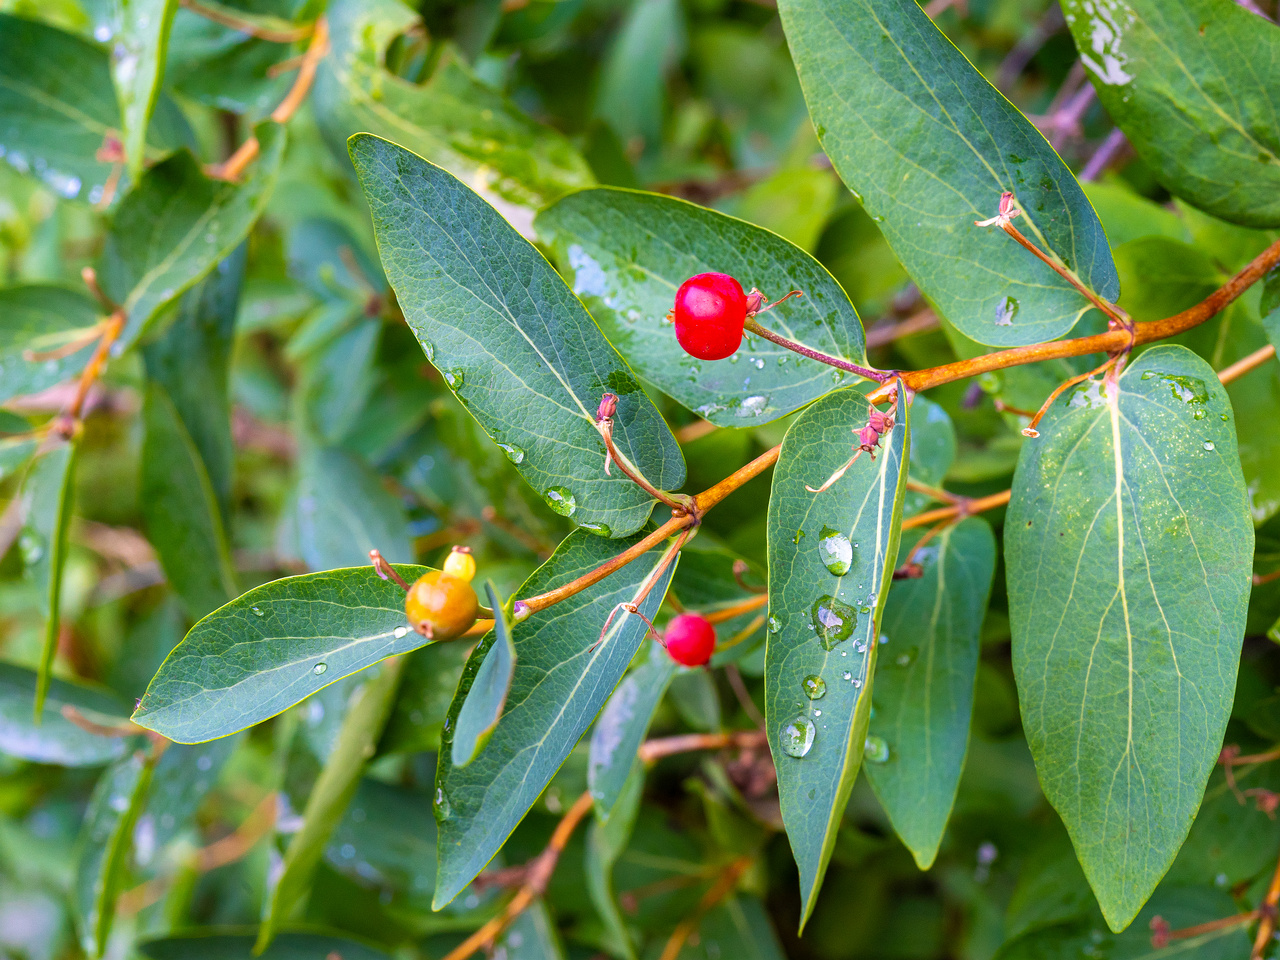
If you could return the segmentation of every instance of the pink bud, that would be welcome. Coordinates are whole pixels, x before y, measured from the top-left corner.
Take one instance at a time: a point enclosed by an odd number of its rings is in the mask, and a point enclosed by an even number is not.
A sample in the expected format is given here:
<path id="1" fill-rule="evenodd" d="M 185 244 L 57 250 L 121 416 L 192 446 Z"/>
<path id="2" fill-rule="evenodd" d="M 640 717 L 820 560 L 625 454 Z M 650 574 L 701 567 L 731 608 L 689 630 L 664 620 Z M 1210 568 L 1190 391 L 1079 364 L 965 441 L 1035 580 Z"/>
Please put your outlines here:
<path id="1" fill-rule="evenodd" d="M 618 398 L 615 394 L 609 393 L 605 393 L 602 398 L 598 407 L 597 416 L 597 421 L 611 419 L 617 410 Z"/>
<path id="2" fill-rule="evenodd" d="M 766 301 L 765 295 L 754 287 L 746 296 L 746 315 L 750 317 L 760 312 L 762 307 Z"/>
<path id="3" fill-rule="evenodd" d="M 858 433 L 860 444 L 863 450 L 870 452 L 874 446 L 879 445 L 879 433 L 873 426 L 869 425 L 860 429 Z"/>
<path id="4" fill-rule="evenodd" d="M 869 426 L 879 434 L 887 433 L 893 427 L 893 420 L 891 415 L 883 413 L 877 409 L 873 408 L 870 413 L 869 420 Z"/>

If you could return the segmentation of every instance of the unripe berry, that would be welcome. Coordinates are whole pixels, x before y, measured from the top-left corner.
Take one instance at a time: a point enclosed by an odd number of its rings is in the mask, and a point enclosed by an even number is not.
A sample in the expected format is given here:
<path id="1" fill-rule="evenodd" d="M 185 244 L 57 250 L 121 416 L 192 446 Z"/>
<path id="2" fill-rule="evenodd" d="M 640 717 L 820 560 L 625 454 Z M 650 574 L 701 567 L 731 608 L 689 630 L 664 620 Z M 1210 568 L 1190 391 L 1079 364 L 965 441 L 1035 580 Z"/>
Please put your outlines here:
<path id="1" fill-rule="evenodd" d="M 469 582 L 475 573 L 475 562 L 466 548 L 454 548 L 445 562 L 442 571 L 429 571 L 412 584 L 406 596 L 405 605 L 406 616 L 416 631 L 432 640 L 450 640 L 466 632 L 476 622 L 479 606 L 477 597 Z"/>
<path id="2" fill-rule="evenodd" d="M 672 659 L 685 666 L 702 666 L 709 662 L 714 651 L 716 640 L 715 628 L 708 620 L 697 614 L 680 614 L 672 619 L 667 626 L 664 637 L 667 650 Z"/>
<path id="3" fill-rule="evenodd" d="M 748 306 L 747 296 L 736 279 L 724 273 L 705 273 L 689 278 L 678 289 L 672 314 L 677 340 L 686 352 L 700 360 L 723 360 L 737 351 L 741 343 Z"/>

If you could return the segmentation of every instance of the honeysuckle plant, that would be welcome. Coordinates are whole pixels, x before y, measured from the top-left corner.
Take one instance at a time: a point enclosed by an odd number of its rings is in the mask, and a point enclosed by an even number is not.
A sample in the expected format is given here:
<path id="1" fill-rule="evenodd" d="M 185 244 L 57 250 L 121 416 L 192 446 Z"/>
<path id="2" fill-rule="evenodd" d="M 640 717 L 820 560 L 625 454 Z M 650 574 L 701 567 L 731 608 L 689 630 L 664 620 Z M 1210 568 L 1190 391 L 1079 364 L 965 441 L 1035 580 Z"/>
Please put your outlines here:
<path id="1" fill-rule="evenodd" d="M 1028 33 L 993 60 L 991 5 L 904 0 L 778 0 L 776 12 L 653 1 L 404 5 L 398 0 L 150 0 L 0 6 L 0 143 L 8 267 L 0 298 L 0 642 L 0 747 L 12 785 L 0 825 L 0 903 L 25 896 L 54 919 L 23 941 L 0 909 L 0 945 L 23 956 L 268 957 L 821 957 L 1273 957 L 1280 904 L 1280 653 L 1280 29 L 1266 0 L 1017 0 L 1006 5 Z M 605 49 L 589 90 L 576 73 Z"/>

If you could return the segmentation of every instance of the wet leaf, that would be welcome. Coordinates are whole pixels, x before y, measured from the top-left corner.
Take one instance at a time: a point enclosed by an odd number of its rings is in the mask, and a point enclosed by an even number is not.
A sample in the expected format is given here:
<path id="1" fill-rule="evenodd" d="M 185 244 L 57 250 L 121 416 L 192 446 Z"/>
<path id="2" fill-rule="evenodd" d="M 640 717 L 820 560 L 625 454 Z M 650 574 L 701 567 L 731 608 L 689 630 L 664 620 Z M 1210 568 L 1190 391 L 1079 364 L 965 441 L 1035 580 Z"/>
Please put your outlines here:
<path id="1" fill-rule="evenodd" d="M 1253 534 L 1237 452 L 1231 407 L 1211 367 L 1181 346 L 1159 346 L 1131 362 L 1110 397 L 1096 379 L 1063 396 L 1040 423 L 1040 438 L 1023 446 L 1005 529 L 1013 660 L 1026 733 L 1045 794 L 1062 816 L 1109 925 L 1122 930 L 1137 913 L 1185 840 L 1215 761 L 1230 711 L 1248 596 Z"/>
<path id="2" fill-rule="evenodd" d="M 147 130 L 164 72 L 170 30 L 179 0 L 114 0 L 115 30 L 112 38 L 111 71 L 120 108 L 125 163 L 132 179 L 138 180 L 143 171 Z"/>
<path id="3" fill-rule="evenodd" d="M 1021 230 L 1054 254 L 1103 297 L 1114 300 L 1119 288 L 1103 228 L 1074 177 L 1041 135 L 952 45 L 914 0 L 782 0 L 782 20 L 819 139 L 841 178 L 855 192 L 922 293 L 965 335 L 983 344 L 1013 346 L 1053 339 L 1069 331 L 1088 306 L 1082 295 L 997 228 L 973 225 L 995 215 L 1002 191 L 1014 192 L 1024 215 L 1016 221 Z"/>
<path id="4" fill-rule="evenodd" d="M 156 763 L 145 803 L 134 827 L 131 846 L 133 863 L 141 870 L 153 872 L 160 864 L 159 856 L 169 844 L 187 831 L 200 805 L 215 785 L 224 765 L 241 742 L 241 737 L 233 736 L 202 744 L 194 745 L 170 744 Z"/>
<path id="5" fill-rule="evenodd" d="M 488 204 L 446 171 L 385 140 L 362 134 L 351 139 L 351 153 L 372 211 L 383 265 L 411 328 L 454 392 L 490 436 L 502 446 L 524 479 L 546 499 L 552 510 L 607 535 L 622 536 L 638 530 L 648 518 L 655 501 L 619 471 L 604 473 L 604 447 L 593 422 L 602 395 L 610 391 L 619 397 L 613 438 L 621 451 L 660 489 L 677 490 L 685 481 L 684 460 L 672 434 L 635 377 L 545 259 Z"/>
<path id="6" fill-rule="evenodd" d="M 105 689 L 55 678 L 50 679 L 39 722 L 33 719 L 32 708 L 37 686 L 37 671 L 14 664 L 0 662 L 0 753 L 30 761 L 72 767 L 101 765 L 122 756 L 128 744 L 125 739 L 104 737 L 84 730 L 62 716 L 63 705 L 74 707 L 91 720 L 108 725 L 126 720 L 129 713 L 128 704 Z"/>
<path id="7" fill-rule="evenodd" d="M 491 582 L 486 582 L 485 587 L 489 606 L 495 612 L 494 631 L 496 635 L 476 673 L 455 720 L 452 741 L 452 760 L 455 766 L 466 766 L 483 749 L 501 717 L 511 685 L 516 662 L 516 653 L 511 637 L 512 626 L 506 609 Z"/>
<path id="8" fill-rule="evenodd" d="M 618 613 L 602 638 L 601 631 L 609 611 L 618 603 L 632 601 L 642 580 L 652 574 L 662 551 L 654 550 L 602 581 L 516 624 L 512 634 L 518 658 L 505 711 L 485 748 L 468 767 L 456 768 L 447 760 L 453 744 L 450 726 L 446 724 L 436 782 L 435 813 L 440 825 L 435 907 L 446 905 L 483 869 L 527 812 L 593 720 L 629 664 L 649 628 L 639 617 Z M 534 596 L 567 583 L 605 562 L 630 544 L 601 539 L 580 531 L 570 535 L 517 592 L 517 597 Z M 468 662 L 450 710 L 450 720 L 455 719 L 494 637 L 491 633 L 476 649 Z M 660 605 L 672 572 L 670 567 L 658 579 L 639 610 L 651 620 Z"/>
<path id="9" fill-rule="evenodd" d="M 613 884 L 613 868 L 629 842 L 640 807 L 645 778 L 644 768 L 633 756 L 628 774 L 601 816 L 602 805 L 597 798 L 596 815 L 591 824 L 585 849 L 586 890 L 612 941 L 611 946 L 627 960 L 635 960 L 634 946 L 616 899 Z M 624 684 L 634 677 L 634 673 L 624 680 Z"/>
<path id="10" fill-rule="evenodd" d="M 900 564 L 909 556 L 924 569 L 921 578 L 894 581 L 881 622 L 886 644 L 879 652 L 869 736 L 887 744 L 887 762 L 866 764 L 865 772 L 893 826 L 923 871 L 933 864 L 954 803 L 967 748 L 980 648 L 980 634 L 997 558 L 995 540 L 987 521 L 972 516 L 955 526 L 947 528 L 912 553 L 924 534 L 920 529 L 903 536 Z"/>
<path id="11" fill-rule="evenodd" d="M 139 951 L 150 960 L 255 960 L 314 960 L 336 954 L 344 960 L 390 960 L 390 955 L 354 940 L 332 935 L 313 933 L 284 933 L 278 936 L 266 950 L 259 954 L 254 953 L 254 936 L 250 934 L 210 934 L 197 932 L 141 942 L 138 946 Z"/>
<path id="12" fill-rule="evenodd" d="M 686 406 L 717 425 L 739 427 L 780 418 L 824 394 L 844 378 L 843 373 L 748 334 L 739 353 L 723 361 L 707 362 L 690 357 L 676 341 L 673 326 L 665 320 L 680 284 L 693 275 L 710 271 L 731 274 L 748 290 L 756 286 L 774 301 L 795 289 L 803 292 L 760 317 L 763 326 L 820 351 L 865 365 L 865 342 L 861 322 L 847 295 L 826 269 L 802 249 L 763 228 L 674 198 L 634 191 L 601 188 L 572 194 L 538 215 L 537 228 L 551 242 L 557 264 L 608 336 L 642 376 Z"/>
<path id="13" fill-rule="evenodd" d="M 329 866 L 363 885 L 372 886 L 390 897 L 427 910 L 434 884 L 436 828 L 429 797 L 424 793 L 366 777 L 361 780 L 343 818 L 331 836 L 325 851 L 325 860 Z"/>
<path id="14" fill-rule="evenodd" d="M 874 461 L 865 452 L 827 492 L 811 493 L 806 487 L 820 487 L 849 457 L 858 430 L 867 424 L 871 407 L 861 393 L 848 389 L 830 394 L 801 414 L 788 430 L 774 475 L 769 510 L 770 617 L 765 666 L 767 728 L 777 770 L 782 816 L 800 873 L 802 926 L 813 910 L 846 804 L 863 759 L 879 628 L 897 555 L 909 444 L 906 399 L 897 402 L 894 427 L 885 437 Z"/>
<path id="15" fill-rule="evenodd" d="M 164 662 L 149 687 L 133 720 L 181 743 L 196 743 L 225 736 L 274 716 L 318 690 L 383 659 L 424 645 L 427 640 L 406 625 L 403 590 L 395 583 L 378 578 L 371 565 L 289 577 L 257 587 L 198 622 Z M 423 567 L 395 565 L 409 583 L 427 571 Z"/>

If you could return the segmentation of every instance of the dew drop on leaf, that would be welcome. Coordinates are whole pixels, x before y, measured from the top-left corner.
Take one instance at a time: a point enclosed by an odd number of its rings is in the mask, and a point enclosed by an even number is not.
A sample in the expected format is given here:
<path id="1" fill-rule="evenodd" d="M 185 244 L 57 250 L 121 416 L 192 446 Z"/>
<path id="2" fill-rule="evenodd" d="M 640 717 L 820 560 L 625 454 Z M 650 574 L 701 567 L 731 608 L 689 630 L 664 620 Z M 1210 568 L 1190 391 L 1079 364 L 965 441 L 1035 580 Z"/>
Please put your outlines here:
<path id="1" fill-rule="evenodd" d="M 809 675 L 804 678 L 802 685 L 805 695 L 811 700 L 821 699 L 826 694 L 826 684 L 821 678 L 815 675 Z"/>
<path id="2" fill-rule="evenodd" d="M 582 528 L 603 537 L 610 537 L 612 534 L 611 528 L 605 523 L 594 522 L 592 523 L 585 523 L 579 524 Z"/>
<path id="3" fill-rule="evenodd" d="M 1018 312 L 1020 305 L 1018 300 L 1011 296 L 1006 296 L 1003 300 L 997 303 L 995 314 L 995 325 L 1000 326 L 1007 326 L 1012 325 L 1014 318 Z"/>
<path id="4" fill-rule="evenodd" d="M 782 622 L 777 616 L 769 616 L 767 625 L 769 634 L 777 634 L 782 629 Z"/>
<path id="5" fill-rule="evenodd" d="M 571 517 L 576 510 L 576 499 L 570 491 L 563 487 L 554 486 L 548 488 L 544 493 L 544 498 L 550 508 L 556 513 L 564 517 Z"/>
<path id="6" fill-rule="evenodd" d="M 1212 451 L 1215 449 L 1215 445 L 1212 441 L 1206 440 L 1203 443 L 1203 449 L 1206 451 Z"/>
<path id="7" fill-rule="evenodd" d="M 814 601 L 811 610 L 813 625 L 819 639 L 825 649 L 830 650 L 838 643 L 848 638 L 852 633 L 857 623 L 857 610 L 827 594 Z"/>
<path id="8" fill-rule="evenodd" d="M 393 632 L 396 639 L 401 639 L 407 635 L 409 629 L 405 626 L 397 626 Z"/>
<path id="9" fill-rule="evenodd" d="M 891 753 L 889 745 L 883 738 L 876 736 L 867 736 L 864 747 L 864 757 L 868 763 L 882 764 L 889 761 Z"/>
<path id="10" fill-rule="evenodd" d="M 433 815 L 437 821 L 442 822 L 451 818 L 452 812 L 450 803 L 447 796 L 442 788 L 437 787 L 435 794 L 433 805 Z"/>
<path id="11" fill-rule="evenodd" d="M 260 607 L 254 606 L 251 608 L 253 615 L 260 617 L 264 616 L 263 612 Z"/>
<path id="12" fill-rule="evenodd" d="M 816 729 L 813 723 L 807 716 L 797 716 L 782 727 L 779 737 L 779 744 L 784 753 L 795 758 L 803 758 L 810 751 L 816 737 Z"/>
<path id="13" fill-rule="evenodd" d="M 448 385 L 452 390 L 456 391 L 460 389 L 464 383 L 465 379 L 464 370 L 458 369 L 450 371 L 443 371 L 443 375 Z"/>
<path id="14" fill-rule="evenodd" d="M 522 463 L 525 457 L 525 451 L 518 446 L 499 442 L 498 446 L 512 463 L 518 465 Z"/>
<path id="15" fill-rule="evenodd" d="M 323 675 L 327 670 L 327 664 L 322 661 L 316 664 L 313 668 L 313 673 L 316 675 Z"/>
<path id="16" fill-rule="evenodd" d="M 848 573 L 851 567 L 853 554 L 852 546 L 848 538 L 838 531 L 828 526 L 824 526 L 820 534 L 818 545 L 820 558 L 829 572 L 836 576 L 842 576 Z"/>

